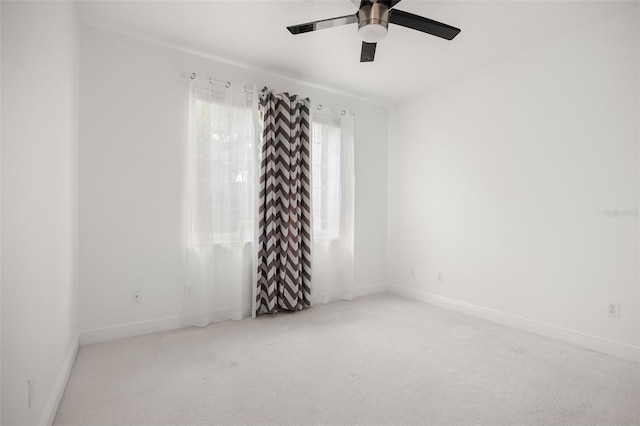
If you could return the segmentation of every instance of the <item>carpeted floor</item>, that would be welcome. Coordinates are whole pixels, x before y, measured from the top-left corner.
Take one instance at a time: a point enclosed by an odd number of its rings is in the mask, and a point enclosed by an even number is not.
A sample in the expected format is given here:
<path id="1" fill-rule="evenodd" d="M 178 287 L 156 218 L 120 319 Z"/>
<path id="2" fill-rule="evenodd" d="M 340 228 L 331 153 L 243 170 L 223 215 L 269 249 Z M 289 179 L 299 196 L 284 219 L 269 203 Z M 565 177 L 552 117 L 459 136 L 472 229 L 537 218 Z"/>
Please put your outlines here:
<path id="1" fill-rule="evenodd" d="M 201 329 L 190 328 L 81 347 L 54 424 L 100 425 L 150 424 L 195 425 L 276 424 L 283 425 L 406 424 L 525 425 L 640 424 L 640 365 L 393 295 L 383 294 L 318 306 L 302 312 L 219 323 Z"/>

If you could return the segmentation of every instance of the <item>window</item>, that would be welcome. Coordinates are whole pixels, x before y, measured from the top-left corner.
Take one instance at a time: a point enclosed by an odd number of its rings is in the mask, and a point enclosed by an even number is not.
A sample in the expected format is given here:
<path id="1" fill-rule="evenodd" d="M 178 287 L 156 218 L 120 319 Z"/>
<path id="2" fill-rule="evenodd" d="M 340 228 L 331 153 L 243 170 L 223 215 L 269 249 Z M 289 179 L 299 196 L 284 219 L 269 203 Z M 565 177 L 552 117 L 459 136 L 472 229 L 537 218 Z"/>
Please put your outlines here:
<path id="1" fill-rule="evenodd" d="M 255 125 L 261 122 L 246 93 L 235 93 L 225 88 L 200 87 L 194 86 L 191 91 L 189 168 L 190 172 L 189 197 L 190 242 L 195 244 L 228 243 L 249 241 L 253 238 L 255 206 L 257 195 L 256 188 L 257 160 L 255 138 Z M 313 223 L 315 239 L 334 239 L 340 236 L 341 201 L 341 160 L 343 130 L 340 117 L 330 113 L 314 115 L 311 125 Z"/>
<path id="2" fill-rule="evenodd" d="M 253 114 L 249 104 L 241 97 L 232 98 L 229 92 L 214 93 L 204 88 L 192 101 L 191 122 L 192 148 L 194 152 L 192 158 L 192 165 L 195 169 L 192 198 L 193 208 L 191 241 L 195 243 L 224 243 L 244 241 L 253 231 L 253 211 L 255 188 L 255 170 L 253 128 Z"/>
<path id="3" fill-rule="evenodd" d="M 315 238 L 322 239 L 330 239 L 337 238 L 339 234 L 340 200 L 340 174 L 341 128 L 337 118 L 322 115 L 314 117 L 312 124 L 312 151 L 313 217 Z"/>

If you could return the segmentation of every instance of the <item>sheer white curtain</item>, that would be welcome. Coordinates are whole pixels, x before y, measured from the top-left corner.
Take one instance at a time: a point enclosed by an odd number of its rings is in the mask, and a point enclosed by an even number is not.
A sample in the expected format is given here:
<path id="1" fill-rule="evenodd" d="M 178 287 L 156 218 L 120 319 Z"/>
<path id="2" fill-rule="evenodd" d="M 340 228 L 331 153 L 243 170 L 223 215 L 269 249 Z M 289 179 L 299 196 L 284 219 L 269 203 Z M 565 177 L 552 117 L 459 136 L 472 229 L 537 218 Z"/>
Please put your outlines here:
<path id="1" fill-rule="evenodd" d="M 337 300 L 349 300 L 353 299 L 354 275 L 354 195 L 353 116 L 349 114 L 342 115 L 339 113 L 312 108 L 312 146 L 313 228 L 312 269 L 311 288 L 313 303 L 325 303 Z"/>
<path id="2" fill-rule="evenodd" d="M 254 221 L 256 201 L 256 153 L 255 133 L 257 102 L 255 96 L 247 95 L 243 87 L 238 89 L 228 88 L 215 82 L 193 80 L 190 86 L 189 137 L 187 155 L 186 223 L 187 275 L 182 321 L 186 325 L 204 326 L 212 322 L 227 319 L 240 319 L 250 314 L 254 271 Z"/>

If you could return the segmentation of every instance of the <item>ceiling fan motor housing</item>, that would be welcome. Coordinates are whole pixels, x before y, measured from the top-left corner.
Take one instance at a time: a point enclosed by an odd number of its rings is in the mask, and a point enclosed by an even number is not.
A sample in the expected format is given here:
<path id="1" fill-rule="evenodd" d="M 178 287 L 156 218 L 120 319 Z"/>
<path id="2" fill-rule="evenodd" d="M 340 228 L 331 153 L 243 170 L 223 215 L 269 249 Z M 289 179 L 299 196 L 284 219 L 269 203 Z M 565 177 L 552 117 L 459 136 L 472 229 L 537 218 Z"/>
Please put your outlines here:
<path id="1" fill-rule="evenodd" d="M 375 43 L 383 39 L 387 33 L 389 18 L 389 8 L 385 5 L 378 2 L 371 4 L 363 5 L 358 12 L 358 32 L 361 39 L 366 42 Z"/>

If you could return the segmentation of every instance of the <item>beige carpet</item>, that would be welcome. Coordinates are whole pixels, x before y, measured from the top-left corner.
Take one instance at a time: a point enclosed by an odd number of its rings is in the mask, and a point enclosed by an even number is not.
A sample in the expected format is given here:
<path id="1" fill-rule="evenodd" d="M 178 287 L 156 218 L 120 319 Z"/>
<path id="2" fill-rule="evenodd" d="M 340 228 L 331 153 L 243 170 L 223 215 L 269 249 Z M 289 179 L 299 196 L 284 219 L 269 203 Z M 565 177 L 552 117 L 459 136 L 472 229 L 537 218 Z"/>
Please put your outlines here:
<path id="1" fill-rule="evenodd" d="M 202 329 L 191 328 L 81 347 L 55 421 L 56 425 L 141 424 L 205 425 L 266 424 L 293 425 L 318 424 L 436 424 L 533 425 L 640 424 L 640 365 L 393 295 L 382 294 L 319 306 L 303 312 L 220 323 Z"/>

